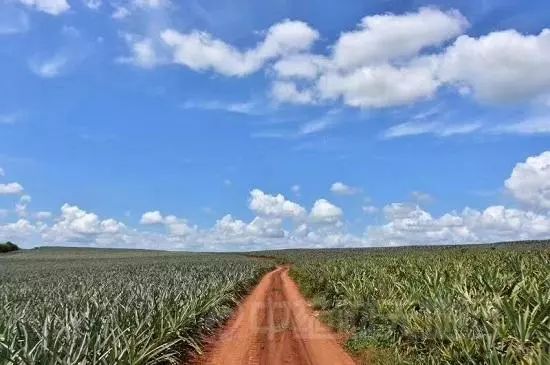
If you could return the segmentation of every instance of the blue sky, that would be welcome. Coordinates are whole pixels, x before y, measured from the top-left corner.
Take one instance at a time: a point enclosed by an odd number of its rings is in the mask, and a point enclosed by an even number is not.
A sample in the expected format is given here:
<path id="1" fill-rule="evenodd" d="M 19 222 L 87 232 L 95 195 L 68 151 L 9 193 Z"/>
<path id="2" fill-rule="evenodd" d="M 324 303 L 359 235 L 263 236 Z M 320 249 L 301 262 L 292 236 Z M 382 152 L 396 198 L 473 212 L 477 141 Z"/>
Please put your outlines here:
<path id="1" fill-rule="evenodd" d="M 12 239 L 27 247 L 44 244 L 208 250 L 450 243 L 550 237 L 550 31 L 550 12 L 545 1 L 444 1 L 349 1 L 344 4 L 324 1 L 278 1 L 66 0 L 0 0 L 0 135 L 0 240 Z"/>

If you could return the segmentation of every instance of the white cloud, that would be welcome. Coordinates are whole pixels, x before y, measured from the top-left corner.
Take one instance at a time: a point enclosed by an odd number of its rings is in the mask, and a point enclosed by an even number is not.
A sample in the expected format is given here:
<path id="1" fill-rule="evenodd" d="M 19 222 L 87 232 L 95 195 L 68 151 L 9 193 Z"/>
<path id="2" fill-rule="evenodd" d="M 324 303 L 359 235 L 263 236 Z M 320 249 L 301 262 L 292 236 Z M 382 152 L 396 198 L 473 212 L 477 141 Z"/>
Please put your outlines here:
<path id="1" fill-rule="evenodd" d="M 470 209 L 465 209 L 463 214 L 466 224 L 476 237 L 477 240 L 489 240 L 493 241 L 515 239 L 528 239 L 547 238 L 550 231 L 550 217 L 547 215 L 542 215 L 527 211 L 506 208 L 502 206 L 491 206 L 480 212 Z"/>
<path id="2" fill-rule="evenodd" d="M 63 13 L 69 10 L 70 6 L 66 0 L 18 0 L 23 4 L 27 6 L 43 12 L 47 13 L 51 15 L 58 15 Z"/>
<path id="3" fill-rule="evenodd" d="M 250 223 L 246 223 L 241 220 L 233 218 L 229 213 L 216 222 L 212 230 L 206 233 L 205 240 L 216 242 L 223 244 L 230 242 L 251 243 L 266 242 L 270 240 L 278 240 L 287 238 L 287 233 L 282 226 L 282 219 L 270 217 L 255 217 Z"/>
<path id="4" fill-rule="evenodd" d="M 299 196 L 301 191 L 301 189 L 300 185 L 296 184 L 292 186 L 291 185 L 291 190 L 295 195 Z"/>
<path id="5" fill-rule="evenodd" d="M 439 86 L 439 83 L 430 67 L 418 66 L 396 67 L 388 64 L 383 65 L 362 67 L 348 73 L 328 72 L 320 77 L 316 86 L 321 99 L 336 100 L 341 98 L 346 105 L 363 108 L 370 107 L 386 107 L 406 104 L 429 98 L 433 95 Z"/>
<path id="6" fill-rule="evenodd" d="M 330 190 L 333 193 L 337 195 L 354 195 L 360 192 L 360 189 L 355 187 L 349 186 L 341 182 L 336 182 L 331 185 Z"/>
<path id="7" fill-rule="evenodd" d="M 241 220 L 235 219 L 229 214 L 228 214 L 223 217 L 217 221 L 214 227 L 214 230 L 222 234 L 222 236 L 241 236 L 246 233 L 247 224 Z"/>
<path id="8" fill-rule="evenodd" d="M 86 7 L 90 8 L 88 9 L 96 10 L 100 8 L 103 2 L 101 1 L 103 0 L 83 0 L 84 3 Z"/>
<path id="9" fill-rule="evenodd" d="M 531 207 L 550 210 L 550 151 L 545 151 L 539 155 L 528 157 L 526 161 L 516 164 L 510 176 L 505 182 L 505 186 L 510 193 L 519 201 Z"/>
<path id="10" fill-rule="evenodd" d="M 271 93 L 272 98 L 277 102 L 289 103 L 298 104 L 309 104 L 314 103 L 315 97 L 312 90 L 308 89 L 304 89 L 300 90 L 296 84 L 296 83 L 289 81 L 275 81 L 272 86 Z"/>
<path id="11" fill-rule="evenodd" d="M 314 134 L 322 132 L 334 126 L 338 123 L 339 119 L 340 109 L 332 109 L 322 116 L 316 119 L 311 120 L 300 126 L 297 136 L 305 136 Z"/>
<path id="12" fill-rule="evenodd" d="M 140 221 L 140 224 L 150 225 L 155 224 L 162 224 L 164 219 L 162 215 L 159 211 L 151 211 L 143 214 Z"/>
<path id="13" fill-rule="evenodd" d="M 476 38 L 465 35 L 459 37 L 456 41 L 444 54 L 441 61 L 440 77 L 445 81 L 467 86 L 472 89 L 476 97 L 486 102 L 506 102 L 530 99 L 550 92 L 550 38 L 550 29 L 545 29 L 537 35 L 523 35 L 514 30 L 508 30 L 495 32 Z"/>
<path id="14" fill-rule="evenodd" d="M 31 223 L 31 222 L 25 219 L 20 219 L 15 222 L 4 224 L 0 224 L 0 235 L 3 241 L 10 241 L 15 243 L 19 245 L 22 243 L 28 242 L 36 239 L 42 228 L 40 225 Z"/>
<path id="15" fill-rule="evenodd" d="M 250 193 L 249 207 L 252 211 L 261 216 L 279 218 L 287 218 L 300 219 L 306 215 L 306 211 L 303 207 L 296 203 L 286 199 L 282 194 L 272 195 L 266 194 L 262 191 L 258 189 L 254 189 Z"/>
<path id="16" fill-rule="evenodd" d="M 158 19 L 166 17 L 166 11 L 170 10 L 172 3 L 170 0 L 122 0 L 110 4 L 114 10 L 111 15 L 112 18 L 118 20 L 123 20 L 135 14 L 150 18 L 152 20 L 151 27 L 157 29 L 164 24 L 161 20 L 160 24 Z M 103 1 L 101 0 L 83 0 L 90 2 L 100 2 L 100 6 Z"/>
<path id="17" fill-rule="evenodd" d="M 507 124 L 495 127 L 491 131 L 492 133 L 501 134 L 516 134 L 523 135 L 546 134 L 550 134 L 550 117 L 538 117 L 524 120 L 516 123 Z"/>
<path id="18" fill-rule="evenodd" d="M 107 237 L 112 237 L 113 234 L 121 233 L 126 230 L 126 226 L 122 223 L 112 219 L 101 220 L 95 213 L 91 213 L 84 210 L 75 205 L 65 204 L 61 208 L 61 214 L 54 225 L 46 229 L 43 234 L 43 238 L 47 241 L 55 243 L 63 243 L 65 244 L 75 242 L 94 243 Z"/>
<path id="19" fill-rule="evenodd" d="M 279 60 L 273 65 L 273 69 L 277 75 L 277 77 L 284 79 L 289 78 L 303 79 L 310 80 L 315 79 L 325 68 L 330 67 L 330 61 L 326 58 L 320 55 L 306 54 L 295 54 L 287 56 Z"/>
<path id="20" fill-rule="evenodd" d="M 41 77 L 46 78 L 52 78 L 57 76 L 62 72 L 63 68 L 67 66 L 68 60 L 64 55 L 58 54 L 51 58 L 40 60 L 36 59 L 29 62 L 29 65 L 32 72 Z"/>
<path id="21" fill-rule="evenodd" d="M 368 16 L 362 19 L 359 30 L 343 33 L 334 46 L 333 56 L 335 64 L 342 69 L 353 69 L 367 65 L 383 63 L 398 58 L 415 56 L 424 48 L 438 45 L 461 34 L 468 24 L 465 18 L 456 10 L 445 12 L 435 8 L 421 8 L 416 12 L 397 15 L 391 14 Z"/>
<path id="22" fill-rule="evenodd" d="M 502 206 L 490 206 L 481 212 L 467 207 L 462 213 L 447 213 L 436 219 L 429 213 L 416 206 L 412 206 L 400 203 L 385 206 L 384 211 L 389 222 L 381 226 L 372 226 L 367 229 L 367 243 L 379 245 L 415 244 L 443 244 L 458 243 L 491 242 L 507 240 L 546 238 L 550 232 L 550 217 L 516 209 L 508 209 Z"/>
<path id="23" fill-rule="evenodd" d="M 226 102 L 215 100 L 203 101 L 189 100 L 184 102 L 181 106 L 182 108 L 187 109 L 209 110 L 216 111 L 225 111 L 233 113 L 251 115 L 259 114 L 259 112 L 256 104 L 252 102 Z"/>
<path id="24" fill-rule="evenodd" d="M 410 136 L 414 136 L 428 134 L 438 137 L 448 137 L 463 134 L 468 134 L 479 130 L 483 126 L 479 123 L 447 124 L 436 122 L 419 122 L 414 121 L 410 122 L 407 122 L 392 126 L 382 133 L 382 139 L 391 139 Z"/>
<path id="25" fill-rule="evenodd" d="M 226 76 L 244 76 L 255 72 L 261 68 L 265 63 L 278 57 L 309 49 L 314 41 L 318 38 L 318 33 L 303 22 L 286 20 L 270 27 L 266 32 L 264 40 L 255 47 L 246 51 L 241 51 L 226 43 L 213 37 L 209 33 L 194 31 L 187 33 L 181 33 L 169 28 L 161 33 L 161 39 L 173 50 L 173 62 L 186 66 L 195 71 L 203 71 L 212 70 Z"/>
<path id="26" fill-rule="evenodd" d="M 462 96 L 471 93 L 478 99 L 485 102 L 501 102 L 547 99 L 550 91 L 550 29 L 544 29 L 537 35 L 524 35 L 512 29 L 494 32 L 476 37 L 462 34 L 470 24 L 457 9 L 445 11 L 432 7 L 423 7 L 414 12 L 395 14 L 390 13 L 365 16 L 356 30 L 343 31 L 323 55 L 310 52 L 315 41 L 320 37 L 318 32 L 302 21 L 285 20 L 270 27 L 255 46 L 242 50 L 208 33 L 195 30 L 184 33 L 171 29 L 166 29 L 150 38 L 136 39 L 128 42 L 131 55 L 123 60 L 144 67 L 176 63 L 198 72 L 209 71 L 227 76 L 242 77 L 266 68 L 266 75 L 272 79 L 269 93 L 274 102 L 301 104 L 341 103 L 358 108 L 380 108 L 410 104 L 433 97 L 442 86 L 455 87 Z M 164 0 L 136 0 L 115 12 L 114 17 L 124 17 L 135 7 L 157 8 Z M 453 129 L 444 129 L 438 135 L 434 129 L 428 132 L 440 136 L 469 133 L 477 129 L 476 123 L 464 123 Z"/>
<path id="27" fill-rule="evenodd" d="M 122 63 L 128 63 L 145 68 L 151 68 L 161 63 L 159 56 L 152 39 L 145 37 L 140 37 L 126 33 L 123 37 L 124 37 L 130 49 L 131 56 L 119 58 L 118 61 Z"/>
<path id="28" fill-rule="evenodd" d="M 477 122 L 465 123 L 458 123 L 426 122 L 415 120 L 395 125 L 385 130 L 381 134 L 381 139 L 391 139 L 414 136 L 425 135 L 431 135 L 440 138 L 450 137 L 458 135 L 469 134 L 476 132 L 486 134 L 508 134 L 525 135 L 550 134 L 550 118 L 539 117 L 527 119 L 519 122 L 499 125 L 492 127 L 486 127 L 481 123 Z"/>
<path id="29" fill-rule="evenodd" d="M 248 231 L 255 237 L 271 238 L 281 238 L 285 237 L 286 233 L 282 227 L 282 220 L 279 218 L 273 218 L 255 217 L 251 223 L 247 227 Z"/>
<path id="30" fill-rule="evenodd" d="M 30 203 L 32 199 L 30 195 L 22 195 L 20 198 L 18 203 L 16 203 L 15 210 L 16 214 L 21 217 L 26 217 L 27 215 L 27 208 Z"/>
<path id="31" fill-rule="evenodd" d="M 161 224 L 165 226 L 171 236 L 178 237 L 184 237 L 189 235 L 195 232 L 196 227 L 189 225 L 186 219 L 175 217 L 177 216 L 171 215 L 164 216 L 158 211 L 151 211 L 143 214 L 140 221 L 140 224 L 147 225 L 154 225 Z"/>
<path id="32" fill-rule="evenodd" d="M 1 184 L 0 185 L 0 195 L 13 195 L 20 194 L 22 193 L 24 189 L 22 185 L 16 182 L 11 182 L 13 183 Z"/>
<path id="33" fill-rule="evenodd" d="M 421 8 L 417 12 L 398 15 L 391 14 L 368 16 L 363 19 L 360 30 L 342 33 L 332 48 L 334 52 L 328 57 L 306 53 L 284 57 L 273 66 L 277 77 L 284 80 L 286 93 L 280 92 L 271 94 L 276 101 L 292 103 L 316 103 L 322 101 L 340 101 L 349 106 L 364 108 L 379 108 L 407 104 L 432 97 L 441 84 L 436 75 L 438 59 L 432 56 L 419 57 L 419 52 L 428 47 L 436 47 L 461 34 L 468 24 L 458 11 L 444 12 L 434 8 Z M 306 80 L 298 90 L 292 80 Z"/>
<path id="34" fill-rule="evenodd" d="M 321 223 L 332 224 L 340 222 L 341 218 L 343 217 L 343 213 L 342 209 L 336 206 L 325 199 L 320 199 L 315 202 L 313 208 L 311 209 L 310 216 L 311 221 L 315 223 Z"/>
<path id="35" fill-rule="evenodd" d="M 269 195 L 256 188 L 250 192 L 249 208 L 256 215 L 247 223 L 228 214 L 218 220 L 213 227 L 201 229 L 191 224 L 185 219 L 170 215 L 165 216 L 158 211 L 150 211 L 143 214 L 139 223 L 146 225 L 158 224 L 165 228 L 165 233 L 130 228 L 113 218 L 102 219 L 97 214 L 83 210 L 75 205 L 63 204 L 59 217 L 52 217 L 49 212 L 27 212 L 30 196 L 22 196 L 18 203 L 22 208 L 15 210 L 26 217 L 12 223 L 0 224 L 0 236 L 27 245 L 38 243 L 45 244 L 153 248 L 200 250 L 247 250 L 273 248 L 422 244 L 440 244 L 486 242 L 507 240 L 547 238 L 550 234 L 550 176 L 550 150 L 517 164 L 505 186 L 518 201 L 527 205 L 529 210 L 494 205 L 482 210 L 466 208 L 460 212 L 452 211 L 436 217 L 417 204 L 432 199 L 427 193 L 415 192 L 411 194 L 416 203 L 391 203 L 383 208 L 385 223 L 366 227 L 365 235 L 356 235 L 346 231 L 343 210 L 325 199 L 317 199 L 308 215 L 305 208 L 279 194 Z M 361 208 L 367 214 L 376 214 L 379 210 L 375 206 L 366 205 Z M 348 191 L 343 186 L 337 185 L 336 191 Z M 9 217 L 8 211 L 0 211 L 4 218 Z"/>
<path id="36" fill-rule="evenodd" d="M 180 237 L 184 237 L 190 235 L 196 231 L 196 227 L 189 225 L 187 219 L 179 218 L 173 215 L 169 215 L 164 218 L 164 222 L 169 232 L 173 236 Z"/>

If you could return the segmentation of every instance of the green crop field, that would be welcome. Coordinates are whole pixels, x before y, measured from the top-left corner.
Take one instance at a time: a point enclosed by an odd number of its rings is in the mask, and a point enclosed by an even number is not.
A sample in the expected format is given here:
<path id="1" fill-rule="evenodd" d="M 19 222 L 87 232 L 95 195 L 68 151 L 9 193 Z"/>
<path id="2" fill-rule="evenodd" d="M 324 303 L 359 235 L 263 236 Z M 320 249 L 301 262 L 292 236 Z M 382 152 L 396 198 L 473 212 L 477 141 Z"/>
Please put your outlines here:
<path id="1" fill-rule="evenodd" d="M 292 275 L 316 308 L 333 327 L 349 334 L 348 348 L 369 364 L 550 364 L 550 245 L 542 243 L 520 245 L 504 245 L 499 247 L 374 250 L 291 251 L 269 254 L 278 256 L 285 261 L 294 261 Z"/>
<path id="2" fill-rule="evenodd" d="M 122 250 L 40 249 L 0 256 L 0 364 L 134 364 L 179 363 L 189 352 L 198 351 L 200 339 L 214 329 L 229 316 L 234 306 L 242 297 L 272 265 L 270 261 L 252 259 L 234 255 L 184 254 Z"/>

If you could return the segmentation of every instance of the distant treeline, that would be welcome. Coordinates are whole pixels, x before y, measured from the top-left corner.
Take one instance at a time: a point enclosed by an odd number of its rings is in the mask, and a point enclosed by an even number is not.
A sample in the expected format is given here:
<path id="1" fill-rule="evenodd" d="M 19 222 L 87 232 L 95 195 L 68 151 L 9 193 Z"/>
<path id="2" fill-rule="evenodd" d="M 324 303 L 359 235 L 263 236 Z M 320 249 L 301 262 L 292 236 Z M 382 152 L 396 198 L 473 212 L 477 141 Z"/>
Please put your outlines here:
<path id="1" fill-rule="evenodd" d="M 4 253 L 8 252 L 15 251 L 19 250 L 19 247 L 17 245 L 9 241 L 5 243 L 0 243 L 0 253 Z"/>

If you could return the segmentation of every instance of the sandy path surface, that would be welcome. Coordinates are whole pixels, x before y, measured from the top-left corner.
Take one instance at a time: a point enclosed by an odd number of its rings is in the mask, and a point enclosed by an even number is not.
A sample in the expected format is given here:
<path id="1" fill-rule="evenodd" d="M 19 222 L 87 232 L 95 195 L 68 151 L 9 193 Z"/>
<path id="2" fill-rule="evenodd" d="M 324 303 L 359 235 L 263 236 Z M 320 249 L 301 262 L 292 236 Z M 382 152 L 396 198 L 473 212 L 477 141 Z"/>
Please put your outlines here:
<path id="1" fill-rule="evenodd" d="M 331 331 L 315 317 L 294 282 L 288 275 L 288 268 L 278 268 L 265 276 L 237 310 L 236 314 L 202 359 L 199 359 L 198 364 L 209 365 L 278 365 L 282 364 L 299 365 L 305 364 L 324 365 L 351 365 L 355 363 L 348 354 L 340 347 Z"/>

